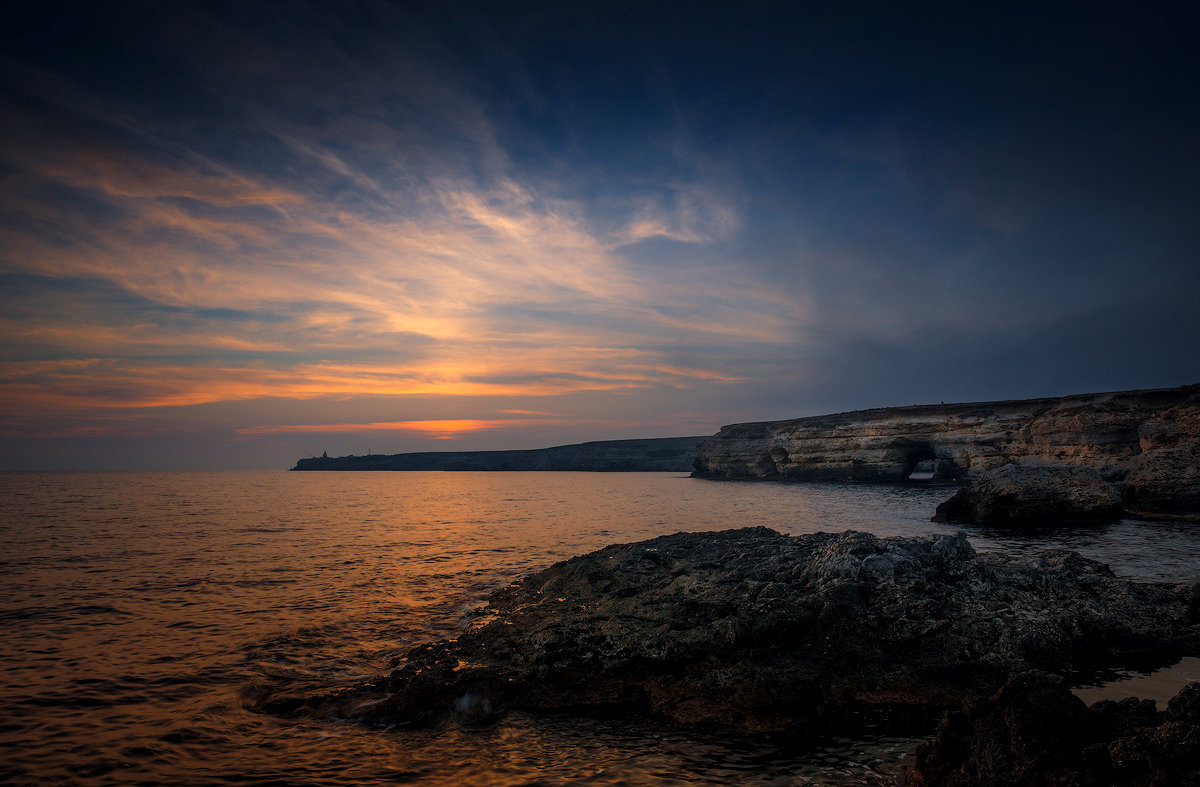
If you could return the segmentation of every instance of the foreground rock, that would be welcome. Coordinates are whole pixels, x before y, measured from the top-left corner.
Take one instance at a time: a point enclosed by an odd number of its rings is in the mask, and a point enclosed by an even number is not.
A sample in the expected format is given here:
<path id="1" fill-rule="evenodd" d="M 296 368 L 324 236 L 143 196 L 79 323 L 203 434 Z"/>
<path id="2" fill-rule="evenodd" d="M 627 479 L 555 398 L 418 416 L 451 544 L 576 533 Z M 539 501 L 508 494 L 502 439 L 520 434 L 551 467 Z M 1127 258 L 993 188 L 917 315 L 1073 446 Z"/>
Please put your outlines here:
<path id="1" fill-rule="evenodd" d="M 905 776 L 910 787 L 965 787 L 984 784 L 1067 785 L 1157 785 L 1176 787 L 1200 785 L 1200 683 L 1191 683 L 1169 702 L 1166 712 L 1159 712 L 1152 700 L 1101 701 L 1089 708 L 1057 678 L 1043 673 L 1027 673 L 1014 677 L 994 696 L 969 702 L 962 710 L 947 714 L 934 741 L 919 747 L 914 768 Z"/>
<path id="2" fill-rule="evenodd" d="M 1021 466 L 1010 464 L 980 474 L 951 498 L 938 506 L 933 521 L 988 523 L 1004 526 L 1024 526 L 1103 523 L 1118 520 L 1122 514 L 1122 498 L 1116 487 L 1104 481 L 1096 470 L 1090 468 L 1055 466 Z"/>
<path id="3" fill-rule="evenodd" d="M 907 727 L 981 690 L 995 691 L 1012 672 L 1034 667 L 1058 672 L 1135 657 L 1165 660 L 1200 648 L 1200 584 L 1142 584 L 1116 579 L 1104 565 L 1061 550 L 1016 557 L 977 555 L 963 535 L 885 540 L 860 532 L 789 537 L 762 527 L 711 533 L 682 533 L 633 544 L 616 545 L 554 565 L 492 595 L 486 611 L 491 618 L 456 639 L 416 647 L 376 680 L 332 691 L 273 695 L 261 704 L 273 712 L 354 718 L 377 724 L 422 725 L 452 716 L 479 721 L 508 709 L 556 712 L 618 712 L 749 731 L 830 732 L 853 729 L 869 718 Z"/>

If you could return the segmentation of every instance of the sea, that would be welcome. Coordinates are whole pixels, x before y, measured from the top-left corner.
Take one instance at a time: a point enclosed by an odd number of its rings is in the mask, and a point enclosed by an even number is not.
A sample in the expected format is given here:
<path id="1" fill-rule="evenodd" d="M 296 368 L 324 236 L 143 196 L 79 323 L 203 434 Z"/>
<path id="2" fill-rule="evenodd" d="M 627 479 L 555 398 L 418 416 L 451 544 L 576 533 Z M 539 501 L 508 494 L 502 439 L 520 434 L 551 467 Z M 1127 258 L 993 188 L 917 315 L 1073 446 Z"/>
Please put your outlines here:
<path id="1" fill-rule="evenodd" d="M 916 484 L 891 486 L 714 482 L 675 473 L 425 472 L 223 472 L 0 474 L 0 781 L 13 784 L 466 785 L 891 785 L 914 754 L 917 739 L 882 736 L 790 742 L 693 732 L 646 721 L 509 714 L 490 726 L 397 731 L 338 720 L 281 718 L 254 710 L 255 701 L 273 689 L 346 684 L 376 674 L 393 658 L 419 643 L 456 636 L 490 592 L 559 560 L 612 544 L 673 533 L 763 525 L 791 534 L 857 529 L 888 537 L 950 533 L 958 527 L 929 522 L 934 507 L 954 489 Z M 966 528 L 977 550 L 1014 552 L 1064 547 L 1108 563 L 1116 574 L 1144 581 L 1200 580 L 1200 528 L 1193 524 L 1125 520 L 1105 527 L 1014 532 Z"/>

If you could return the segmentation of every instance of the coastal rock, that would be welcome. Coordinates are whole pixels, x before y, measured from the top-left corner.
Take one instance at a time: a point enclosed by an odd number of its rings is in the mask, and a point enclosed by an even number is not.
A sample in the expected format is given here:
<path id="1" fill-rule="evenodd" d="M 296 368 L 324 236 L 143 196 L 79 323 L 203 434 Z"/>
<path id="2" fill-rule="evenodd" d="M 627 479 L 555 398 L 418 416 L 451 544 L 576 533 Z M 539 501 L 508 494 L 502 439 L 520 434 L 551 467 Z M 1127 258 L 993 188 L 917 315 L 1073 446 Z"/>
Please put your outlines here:
<path id="1" fill-rule="evenodd" d="M 1150 449 L 1137 456 L 1130 464 L 1130 469 L 1120 484 L 1125 508 L 1132 513 L 1150 515 L 1200 513 L 1200 442 L 1170 447 Z"/>
<path id="2" fill-rule="evenodd" d="M 931 467 L 933 482 L 963 481 L 1010 463 L 1021 465 L 1051 464 L 1095 468 L 1106 481 L 1120 482 L 1143 452 L 1200 445 L 1200 384 L 1176 388 L 1079 395 L 1057 398 L 883 408 L 780 421 L 727 425 L 697 448 L 693 475 L 703 478 L 814 481 L 895 482 L 921 477 L 913 471 Z M 1196 485 L 1171 486 L 1170 472 L 1164 470 L 1155 484 L 1155 504 L 1167 510 L 1200 510 L 1191 495 Z M 1151 475 L 1157 454 L 1150 454 L 1142 460 Z"/>
<path id="3" fill-rule="evenodd" d="M 414 647 L 377 679 L 333 690 L 277 693 L 261 704 L 273 712 L 354 718 L 381 725 L 418 726 L 468 713 L 472 722 L 509 709 L 550 712 L 613 712 L 655 717 L 681 724 L 802 734 L 855 728 L 868 719 L 912 723 L 981 690 L 994 691 L 1013 672 L 1036 667 L 1057 672 L 1133 656 L 1166 659 L 1200 647 L 1200 584 L 1142 584 L 1118 579 L 1104 565 L 1062 550 L 1017 556 L 977 555 L 963 535 L 883 539 L 861 532 L 787 536 L 762 527 L 719 532 L 683 533 L 608 548 L 556 564 L 493 594 L 479 622 L 456 639 Z"/>
<path id="4" fill-rule="evenodd" d="M 1101 701 L 1088 708 L 1055 676 L 1032 672 L 1014 676 L 995 696 L 968 701 L 961 710 L 947 714 L 934 740 L 919 747 L 915 766 L 905 775 L 909 787 L 971 787 L 988 784 L 1076 785 L 1155 785 L 1184 787 L 1200 785 L 1200 682 L 1187 685 L 1169 704 L 1166 712 L 1158 712 L 1152 700 Z"/>
<path id="5" fill-rule="evenodd" d="M 1093 468 L 1053 466 L 1021 466 L 1010 464 L 980 474 L 948 500 L 938 505 L 933 521 L 984 523 L 1006 526 L 1019 526 L 1104 523 L 1119 519 L 1122 512 L 1121 496 L 1116 487 L 1104 481 Z"/>

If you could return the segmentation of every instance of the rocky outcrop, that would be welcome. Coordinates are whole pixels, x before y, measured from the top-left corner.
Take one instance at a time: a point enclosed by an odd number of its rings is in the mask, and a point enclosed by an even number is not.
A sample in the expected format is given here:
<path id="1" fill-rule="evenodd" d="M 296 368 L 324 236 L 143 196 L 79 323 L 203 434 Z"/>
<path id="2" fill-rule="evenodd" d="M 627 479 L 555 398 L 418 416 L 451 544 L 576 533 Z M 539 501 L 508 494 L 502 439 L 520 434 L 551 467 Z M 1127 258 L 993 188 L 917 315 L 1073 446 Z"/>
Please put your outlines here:
<path id="1" fill-rule="evenodd" d="M 1153 448 L 1140 454 L 1129 463 L 1129 470 L 1120 483 L 1125 507 L 1129 511 L 1148 516 L 1194 514 L 1200 511 L 1200 443 L 1191 443 L 1173 447 Z"/>
<path id="2" fill-rule="evenodd" d="M 692 470 L 696 448 L 705 437 L 679 437 L 600 441 L 527 450 L 449 452 L 425 452 L 383 455 L 331 457 L 325 456 L 299 460 L 292 470 L 302 471 L 323 470 L 467 471 L 614 471 L 639 472 L 662 471 L 687 472 Z"/>
<path id="3" fill-rule="evenodd" d="M 415 726 L 451 717 L 477 722 L 509 709 L 561 712 L 619 712 L 663 718 L 676 723 L 755 731 L 824 732 L 853 729 L 865 719 L 912 723 L 979 691 L 995 691 L 1012 672 L 1035 668 L 1059 672 L 1136 656 L 1164 660 L 1200 649 L 1200 584 L 1143 584 L 1117 579 L 1104 565 L 1061 550 L 1012 556 L 977 555 L 963 535 L 883 539 L 861 532 L 787 536 L 762 527 L 711 533 L 681 533 L 632 544 L 616 545 L 554 565 L 492 595 L 480 622 L 456 639 L 418 646 L 396 661 L 392 671 L 374 680 L 337 689 L 274 694 L 261 705 L 275 712 L 363 719 L 373 724 Z"/>
<path id="4" fill-rule="evenodd" d="M 725 427 L 697 448 L 694 476 L 721 479 L 895 482 L 907 480 L 923 461 L 932 467 L 934 481 L 966 481 L 982 472 L 1006 465 L 1055 464 L 1095 468 L 1105 480 L 1119 484 L 1131 470 L 1145 465 L 1144 492 L 1130 491 L 1144 510 L 1200 510 L 1194 502 L 1200 495 L 1194 461 L 1188 474 L 1156 469 L 1156 457 L 1178 457 L 1184 462 L 1200 445 L 1200 384 L 1176 388 L 1069 396 L 1060 398 L 875 409 L 783 421 L 736 424 Z"/>
<path id="5" fill-rule="evenodd" d="M 905 775 L 909 787 L 970 787 L 1005 784 L 1042 785 L 1157 785 L 1175 787 L 1200 787 L 1200 683 L 1189 684 L 1169 703 L 1166 712 L 1159 712 L 1152 700 L 1101 701 L 1089 707 L 1069 691 L 1059 678 L 1041 673 L 1015 675 L 995 696 L 970 701 L 960 710 L 946 715 L 935 740 L 918 748 L 915 767 Z"/>
<path id="6" fill-rule="evenodd" d="M 984 523 L 1006 526 L 1072 525 L 1111 522 L 1122 516 L 1122 498 L 1116 487 L 1104 481 L 1093 468 L 1042 465 L 1024 466 L 1009 464 L 1002 467 L 981 473 L 951 498 L 938 506 L 933 521 Z"/>

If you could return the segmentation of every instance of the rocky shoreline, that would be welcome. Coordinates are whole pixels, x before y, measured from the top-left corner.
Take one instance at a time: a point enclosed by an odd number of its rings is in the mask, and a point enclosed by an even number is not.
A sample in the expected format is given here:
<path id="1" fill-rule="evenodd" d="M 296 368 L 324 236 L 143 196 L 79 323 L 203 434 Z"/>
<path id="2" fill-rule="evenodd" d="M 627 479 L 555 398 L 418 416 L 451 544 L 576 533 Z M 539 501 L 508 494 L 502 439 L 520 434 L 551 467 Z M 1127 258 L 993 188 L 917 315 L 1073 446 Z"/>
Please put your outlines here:
<path id="1" fill-rule="evenodd" d="M 860 532 L 787 536 L 763 527 L 718 532 L 678 534 L 610 547 L 556 564 L 491 595 L 479 621 L 457 638 L 418 646 L 396 660 L 390 671 L 366 682 L 319 691 L 277 692 L 263 699 L 259 707 L 278 714 L 353 719 L 380 726 L 412 728 L 447 722 L 486 723 L 512 710 L 546 713 L 619 714 L 693 727 L 804 737 L 860 731 L 866 726 L 928 735 L 939 714 L 1002 689 L 1011 678 L 1032 669 L 1063 676 L 1119 663 L 1167 664 L 1184 655 L 1200 655 L 1200 583 L 1140 583 L 1116 578 L 1105 565 L 1062 550 L 1009 556 L 976 553 L 964 535 L 884 539 Z"/>
<path id="2" fill-rule="evenodd" d="M 882 538 L 855 531 L 789 536 L 762 527 L 675 535 L 610 547 L 556 564 L 491 595 L 476 622 L 457 638 L 414 647 L 373 680 L 324 689 L 277 691 L 262 699 L 258 707 L 277 714 L 347 719 L 403 730 L 443 724 L 489 724 L 509 711 L 609 715 L 801 741 L 870 731 L 931 737 L 903 778 L 911 786 L 996 784 L 1200 784 L 1200 683 L 1191 684 L 1161 713 L 1148 701 L 1099 702 L 1088 708 L 1065 687 L 1064 679 L 1120 666 L 1162 667 L 1184 656 L 1200 656 L 1200 583 L 1141 583 L 1117 578 L 1106 565 L 1060 549 L 1013 555 L 977 554 L 964 534 L 923 538 Z M 534 452 L 518 458 L 535 469 L 575 469 L 562 464 L 647 458 L 677 461 L 679 451 L 695 451 L 695 475 L 701 478 L 888 482 L 920 477 L 965 485 L 936 511 L 934 520 L 1023 527 L 1098 525 L 1129 515 L 1193 519 L 1200 515 L 1200 385 L 1181 388 L 1024 401 L 867 411 L 791 421 L 729 426 L 712 438 L 672 446 L 584 444 L 557 456 Z M 402 469 L 427 457 L 310 459 L 295 469 Z M 500 469 L 512 457 L 441 456 L 446 469 Z"/>

